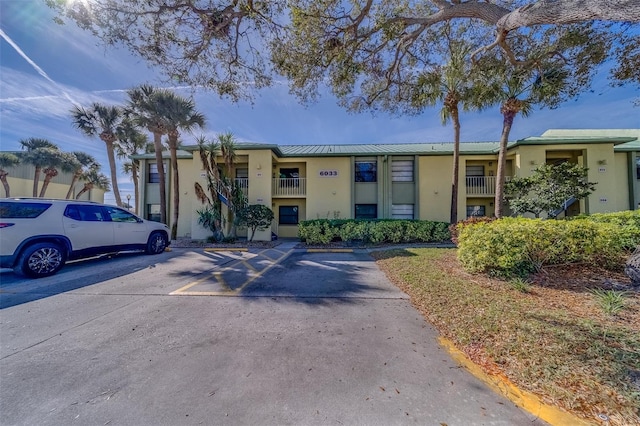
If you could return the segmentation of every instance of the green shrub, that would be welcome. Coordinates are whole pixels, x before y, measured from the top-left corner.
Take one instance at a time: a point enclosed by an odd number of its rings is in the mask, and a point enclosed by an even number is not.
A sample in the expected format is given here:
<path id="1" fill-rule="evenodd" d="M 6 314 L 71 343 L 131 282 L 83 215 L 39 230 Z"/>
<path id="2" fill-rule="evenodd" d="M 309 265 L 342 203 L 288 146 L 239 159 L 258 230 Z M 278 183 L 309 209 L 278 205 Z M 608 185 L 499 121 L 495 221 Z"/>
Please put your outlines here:
<path id="1" fill-rule="evenodd" d="M 631 250 L 640 245 L 640 210 L 627 211 L 610 213 L 600 213 L 588 215 L 582 215 L 568 218 L 572 220 L 585 220 L 600 223 L 608 223 L 613 224 L 620 228 L 619 230 L 622 234 L 622 243 L 625 248 Z"/>
<path id="2" fill-rule="evenodd" d="M 585 262 L 590 262 L 612 267 L 618 264 L 624 251 L 625 232 L 617 226 L 610 223 L 581 220 L 562 221 L 519 218 L 504 218 L 493 222 L 472 224 L 458 226 L 458 256 L 463 266 L 471 272 L 487 272 L 503 276 L 524 276 L 546 265 Z"/>
<path id="3" fill-rule="evenodd" d="M 496 220 L 495 217 L 477 216 L 472 216 L 464 220 L 456 222 L 458 223 L 449 225 L 449 230 L 451 234 L 451 239 L 454 244 L 458 245 L 458 227 L 463 227 L 467 225 L 478 223 L 483 223 L 490 222 Z"/>
<path id="4" fill-rule="evenodd" d="M 432 242 L 448 241 L 450 237 L 447 223 L 415 220 L 396 220 L 392 219 L 374 220 L 359 220 L 353 219 L 337 220 L 317 219 L 300 222 L 298 234 L 299 238 L 309 244 L 327 244 L 337 239 L 347 242 L 357 241 L 367 244 L 393 243 Z"/>

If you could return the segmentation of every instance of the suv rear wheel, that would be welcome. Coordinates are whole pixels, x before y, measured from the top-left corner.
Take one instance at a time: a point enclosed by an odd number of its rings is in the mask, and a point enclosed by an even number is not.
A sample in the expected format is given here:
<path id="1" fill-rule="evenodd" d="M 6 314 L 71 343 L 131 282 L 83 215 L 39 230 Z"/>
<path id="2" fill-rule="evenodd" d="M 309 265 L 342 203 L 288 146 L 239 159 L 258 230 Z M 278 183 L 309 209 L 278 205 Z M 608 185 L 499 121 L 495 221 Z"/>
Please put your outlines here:
<path id="1" fill-rule="evenodd" d="M 19 258 L 14 271 L 19 274 L 35 278 L 43 277 L 55 274 L 60 269 L 64 266 L 66 260 L 66 256 L 63 250 L 58 244 L 45 242 L 31 245 L 25 249 Z"/>

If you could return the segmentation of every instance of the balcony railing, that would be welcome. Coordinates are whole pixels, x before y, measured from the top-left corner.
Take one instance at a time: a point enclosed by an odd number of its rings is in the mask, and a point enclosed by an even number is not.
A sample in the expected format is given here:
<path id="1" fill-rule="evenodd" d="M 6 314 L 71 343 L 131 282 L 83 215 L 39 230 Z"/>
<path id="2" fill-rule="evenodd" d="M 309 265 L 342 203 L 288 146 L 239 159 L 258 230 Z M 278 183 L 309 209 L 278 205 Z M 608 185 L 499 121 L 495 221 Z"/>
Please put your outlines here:
<path id="1" fill-rule="evenodd" d="M 466 177 L 466 194 L 469 196 L 491 196 L 495 195 L 496 177 L 494 176 L 475 176 L 471 177 Z M 506 176 L 506 181 L 510 180 L 510 176 Z"/>
<path id="2" fill-rule="evenodd" d="M 243 192 L 244 195 L 246 196 L 248 193 L 249 179 L 247 178 L 236 178 L 235 181 L 236 183 Z"/>
<path id="3" fill-rule="evenodd" d="M 306 196 L 306 178 L 274 178 L 272 182 L 272 196 Z"/>

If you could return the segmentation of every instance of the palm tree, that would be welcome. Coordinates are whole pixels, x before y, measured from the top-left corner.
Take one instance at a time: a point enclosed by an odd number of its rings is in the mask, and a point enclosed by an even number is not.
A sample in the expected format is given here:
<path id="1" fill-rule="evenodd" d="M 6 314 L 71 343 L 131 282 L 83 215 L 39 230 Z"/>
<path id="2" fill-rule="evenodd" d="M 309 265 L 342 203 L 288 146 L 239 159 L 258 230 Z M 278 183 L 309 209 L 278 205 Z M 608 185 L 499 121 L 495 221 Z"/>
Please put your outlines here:
<path id="1" fill-rule="evenodd" d="M 9 167 L 12 167 L 20 163 L 20 158 L 12 153 L 4 152 L 0 154 L 0 180 L 4 187 L 5 193 L 5 197 L 10 198 L 10 187 L 7 178 L 8 173 L 5 169 Z"/>
<path id="2" fill-rule="evenodd" d="M 508 139 L 515 118 L 519 113 L 525 118 L 532 112 L 534 105 L 556 105 L 562 97 L 567 86 L 568 74 L 565 70 L 549 66 L 545 69 L 544 64 L 539 64 L 537 68 L 524 68 L 514 69 L 510 66 L 505 66 L 504 62 L 500 61 L 491 66 L 490 77 L 483 82 L 480 90 L 484 93 L 479 97 L 500 103 L 500 112 L 503 117 L 503 125 L 500 140 L 494 204 L 494 214 L 496 218 L 502 218 L 504 209 L 506 170 L 506 162 Z"/>
<path id="3" fill-rule="evenodd" d="M 76 199 L 80 199 L 81 196 L 88 191 L 94 188 L 103 189 L 105 192 L 110 190 L 109 183 L 109 178 L 105 175 L 99 172 L 99 168 L 90 168 L 82 174 L 81 178 L 84 182 L 83 189 L 76 195 Z"/>
<path id="4" fill-rule="evenodd" d="M 20 141 L 23 150 L 27 151 L 21 156 L 21 160 L 27 163 L 31 164 L 35 167 L 34 176 L 32 197 L 38 197 L 38 186 L 42 167 L 46 164 L 53 151 L 60 151 L 57 145 L 45 139 L 39 138 L 28 138 Z"/>
<path id="5" fill-rule="evenodd" d="M 167 212 L 166 189 L 165 172 L 162 154 L 163 150 L 162 141 L 162 136 L 166 135 L 169 130 L 167 117 L 169 113 L 167 106 L 167 99 L 171 97 L 172 93 L 168 90 L 156 89 L 149 85 L 142 85 L 136 88 L 131 89 L 127 92 L 129 97 L 127 112 L 135 125 L 148 129 L 154 135 L 154 146 L 159 179 L 160 203 L 160 215 L 162 223 L 167 223 Z"/>
<path id="6" fill-rule="evenodd" d="M 439 101 L 443 104 L 440 114 L 442 123 L 446 124 L 451 120 L 454 131 L 454 141 L 451 196 L 450 223 L 457 223 L 460 144 L 460 130 L 459 107 L 461 102 L 465 111 L 472 109 L 477 110 L 485 109 L 486 105 L 474 94 L 470 59 L 466 57 L 473 51 L 472 47 L 463 41 L 455 41 L 449 38 L 448 49 L 449 61 L 443 66 L 439 66 L 424 74 L 418 79 L 419 89 L 414 96 L 413 105 L 424 104 L 432 105 Z"/>
<path id="7" fill-rule="evenodd" d="M 73 195 L 74 187 L 76 183 L 83 173 L 87 171 L 90 168 L 100 168 L 99 164 L 94 157 L 86 153 L 80 151 L 76 151 L 72 153 L 75 157 L 77 164 L 75 164 L 76 168 L 71 172 L 73 173 L 72 180 L 65 198 L 67 199 L 71 199 Z"/>
<path id="8" fill-rule="evenodd" d="M 218 136 L 218 141 L 210 141 L 203 137 L 198 138 L 199 154 L 207 181 L 207 185 L 211 198 L 207 196 L 203 189 L 196 183 L 196 195 L 203 204 L 207 204 L 207 208 L 199 213 L 201 217 L 206 219 L 207 227 L 211 228 L 215 234 L 223 235 L 221 223 L 222 218 L 219 194 L 225 198 L 228 208 L 229 220 L 231 227 L 229 235 L 235 238 L 236 225 L 234 217 L 238 211 L 246 206 L 246 198 L 236 181 L 229 177 L 236 158 L 235 149 L 235 139 L 231 133 L 226 133 Z M 225 163 L 223 169 L 218 165 L 216 158 L 221 155 Z"/>
<path id="9" fill-rule="evenodd" d="M 235 138 L 231 133 L 226 133 L 218 136 L 219 144 L 221 153 L 225 166 L 225 173 L 223 179 L 223 187 L 227 192 L 225 195 L 228 201 L 229 222 L 231 226 L 229 234 L 230 238 L 236 238 L 236 224 L 235 215 L 243 206 L 243 195 L 236 181 L 231 178 L 232 169 L 237 159 L 236 153 Z"/>
<path id="10" fill-rule="evenodd" d="M 171 92 L 167 92 L 165 99 L 167 110 L 168 145 L 171 158 L 171 165 L 173 172 L 173 216 L 171 230 L 171 239 L 175 240 L 177 236 L 177 228 L 179 217 L 179 208 L 180 198 L 178 164 L 177 158 L 178 140 L 180 134 L 180 130 L 190 132 L 196 127 L 203 128 L 205 123 L 205 116 L 196 110 L 194 102 L 190 99 L 183 98 Z"/>
<path id="11" fill-rule="evenodd" d="M 140 132 L 129 117 L 125 117 L 122 123 L 119 134 L 119 142 L 116 155 L 120 158 L 128 158 L 143 151 L 148 144 L 148 140 L 147 136 Z M 139 180 L 138 174 L 139 170 L 139 164 L 137 160 L 134 160 L 123 163 L 123 172 L 128 175 L 131 175 L 134 186 L 134 213 L 138 215 Z"/>
<path id="12" fill-rule="evenodd" d="M 48 186 L 52 179 L 58 175 L 58 168 L 65 172 L 73 172 L 81 165 L 73 154 L 69 153 L 65 153 L 61 151 L 58 151 L 50 157 L 46 167 L 43 170 L 45 177 L 39 196 L 40 198 L 44 198 Z"/>
<path id="13" fill-rule="evenodd" d="M 105 143 L 106 147 L 110 170 L 112 186 L 117 206 L 122 206 L 122 202 L 119 191 L 117 181 L 117 173 L 115 157 L 115 147 L 117 143 L 117 132 L 122 120 L 122 111 L 120 107 L 104 105 L 98 103 L 94 103 L 87 109 L 76 105 L 72 110 L 73 123 L 75 127 L 89 137 L 93 137 L 97 136 Z"/>

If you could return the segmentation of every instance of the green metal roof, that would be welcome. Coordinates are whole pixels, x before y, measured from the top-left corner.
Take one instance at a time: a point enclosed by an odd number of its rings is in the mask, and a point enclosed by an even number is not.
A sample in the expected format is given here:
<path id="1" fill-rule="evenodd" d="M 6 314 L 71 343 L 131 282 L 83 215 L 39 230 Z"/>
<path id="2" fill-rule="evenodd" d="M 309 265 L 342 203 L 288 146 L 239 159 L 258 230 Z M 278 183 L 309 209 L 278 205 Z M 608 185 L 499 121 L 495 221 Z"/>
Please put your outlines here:
<path id="1" fill-rule="evenodd" d="M 280 157 L 321 157 L 346 156 L 409 155 L 451 155 L 453 151 L 453 142 L 431 143 L 401 143 L 371 144 L 344 144 L 304 145 L 300 144 L 288 145 L 280 145 L 250 142 L 236 142 L 236 150 L 270 150 Z M 616 152 L 623 151 L 640 151 L 640 141 L 632 135 L 613 136 L 585 134 L 579 132 L 575 135 L 571 135 L 568 131 L 559 131 L 560 134 L 551 136 L 531 137 L 508 143 L 508 149 L 528 145 L 552 145 L 612 143 Z M 497 154 L 499 150 L 499 142 L 461 142 L 460 147 L 460 154 Z M 182 146 L 178 153 L 178 158 L 192 158 L 192 152 L 199 149 L 198 145 Z M 135 159 L 155 159 L 155 153 L 131 156 Z M 163 158 L 169 158 L 169 151 L 163 151 Z"/>
<path id="2" fill-rule="evenodd" d="M 614 152 L 619 152 L 640 151 L 640 140 L 637 140 L 633 141 L 618 145 L 614 147 Z"/>
<path id="3" fill-rule="evenodd" d="M 394 144 L 390 143 L 388 144 L 351 144 L 329 145 L 285 145 L 279 146 L 282 156 L 287 157 L 293 157 L 302 156 L 306 157 L 321 156 L 380 155 L 448 155 L 453 153 L 453 143 L 404 143 Z M 495 153 L 499 146 L 497 142 L 466 142 L 460 144 L 460 149 L 461 153 L 491 154 Z"/>
<path id="4" fill-rule="evenodd" d="M 192 159 L 193 155 L 189 152 L 184 151 L 186 150 L 180 149 L 182 150 L 177 150 L 176 154 L 178 159 Z M 139 154 L 130 156 L 129 158 L 136 159 L 155 159 L 155 153 L 147 153 L 145 154 Z M 162 152 L 162 158 L 170 158 L 170 151 L 166 150 Z"/>
<path id="5" fill-rule="evenodd" d="M 560 137 L 531 137 L 522 139 L 515 142 L 512 147 L 523 145 L 551 145 L 574 144 L 592 144 L 613 143 L 614 145 L 618 145 L 636 140 L 636 137 Z"/>
<path id="6" fill-rule="evenodd" d="M 259 150 L 270 149 L 277 152 L 279 147 L 278 145 L 272 144 L 261 143 L 249 142 L 235 142 L 234 144 L 237 150 Z M 187 146 L 182 146 L 181 149 L 191 152 L 200 150 L 198 145 L 189 145 Z"/>

